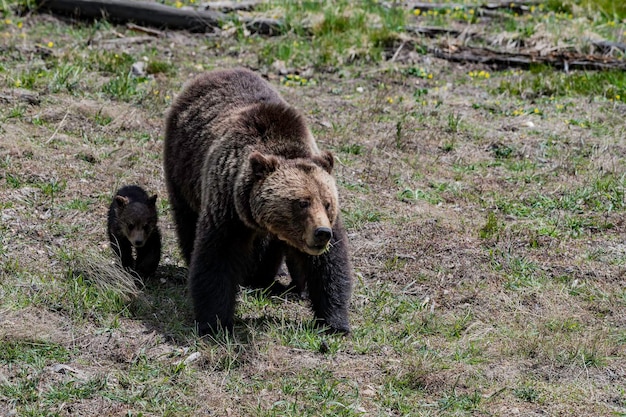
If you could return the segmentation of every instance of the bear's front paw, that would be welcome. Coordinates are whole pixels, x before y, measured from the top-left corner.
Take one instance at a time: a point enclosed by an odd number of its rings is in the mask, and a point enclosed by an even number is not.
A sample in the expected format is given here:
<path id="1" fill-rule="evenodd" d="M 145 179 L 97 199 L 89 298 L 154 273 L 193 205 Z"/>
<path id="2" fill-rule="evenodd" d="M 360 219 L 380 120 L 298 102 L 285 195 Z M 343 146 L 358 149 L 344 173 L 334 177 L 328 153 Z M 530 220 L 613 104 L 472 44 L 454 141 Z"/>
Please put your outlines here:
<path id="1" fill-rule="evenodd" d="M 319 327 L 324 328 L 324 332 L 327 334 L 336 334 L 344 336 L 349 336 L 351 332 L 350 324 L 344 322 L 338 323 L 330 323 L 327 321 L 322 319 L 318 319 L 315 324 Z"/>
<path id="2" fill-rule="evenodd" d="M 232 322 L 227 323 L 223 323 L 218 320 L 213 320 L 211 321 L 198 321 L 197 324 L 198 329 L 198 333 L 200 337 L 209 336 L 218 336 L 225 333 L 232 333 L 234 327 Z"/>

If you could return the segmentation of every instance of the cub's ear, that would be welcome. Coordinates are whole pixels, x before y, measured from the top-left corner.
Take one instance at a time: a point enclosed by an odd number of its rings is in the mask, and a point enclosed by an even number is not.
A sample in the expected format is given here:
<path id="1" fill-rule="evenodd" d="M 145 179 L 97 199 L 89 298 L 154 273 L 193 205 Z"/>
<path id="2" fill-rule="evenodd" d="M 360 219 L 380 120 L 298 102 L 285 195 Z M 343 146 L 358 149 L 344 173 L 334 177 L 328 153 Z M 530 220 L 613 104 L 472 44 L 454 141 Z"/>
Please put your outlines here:
<path id="1" fill-rule="evenodd" d="M 155 194 L 148 198 L 148 204 L 152 206 L 155 206 L 157 198 L 157 194 Z"/>
<path id="2" fill-rule="evenodd" d="M 249 156 L 250 165 L 253 173 L 257 179 L 262 179 L 266 177 L 273 172 L 279 167 L 279 163 L 278 159 L 274 156 L 270 155 L 264 155 L 257 151 L 253 151 Z"/>
<path id="3" fill-rule="evenodd" d="M 129 203 L 129 199 L 127 197 L 119 195 L 116 195 L 114 199 L 114 200 L 119 208 L 123 208 L 124 207 Z"/>
<path id="4" fill-rule="evenodd" d="M 331 152 L 327 151 L 322 151 L 319 155 L 312 158 L 315 163 L 319 166 L 325 170 L 330 174 L 332 171 L 334 164 L 334 157 Z"/>

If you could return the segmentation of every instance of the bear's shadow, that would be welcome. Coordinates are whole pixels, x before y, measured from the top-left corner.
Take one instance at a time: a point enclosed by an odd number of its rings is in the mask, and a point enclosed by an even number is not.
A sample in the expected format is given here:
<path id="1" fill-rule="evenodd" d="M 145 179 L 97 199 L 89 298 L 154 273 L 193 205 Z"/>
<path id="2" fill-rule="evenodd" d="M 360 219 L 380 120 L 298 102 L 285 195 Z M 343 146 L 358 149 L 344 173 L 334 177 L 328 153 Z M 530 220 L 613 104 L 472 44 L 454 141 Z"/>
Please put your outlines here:
<path id="1" fill-rule="evenodd" d="M 133 318 L 142 321 L 148 330 L 160 334 L 168 341 L 181 347 L 188 346 L 198 335 L 194 320 L 193 308 L 189 297 L 187 285 L 187 268 L 174 265 L 160 265 L 153 276 L 138 284 L 142 289 L 141 294 L 129 303 L 129 310 Z M 238 343 L 248 344 L 253 341 L 255 332 L 266 331 L 271 325 L 276 323 L 277 317 L 262 315 L 255 317 L 236 317 L 235 324 L 234 337 Z M 203 340 L 209 343 L 223 343 L 224 337 L 219 335 L 212 337 L 204 337 Z M 265 297 L 261 290 L 244 290 L 251 296 Z M 290 293 L 283 296 L 291 299 L 301 299 L 299 295 Z M 297 325 L 288 320 L 287 325 Z M 273 302 L 279 303 L 282 301 L 274 300 Z M 282 317 L 280 321 L 286 321 Z"/>

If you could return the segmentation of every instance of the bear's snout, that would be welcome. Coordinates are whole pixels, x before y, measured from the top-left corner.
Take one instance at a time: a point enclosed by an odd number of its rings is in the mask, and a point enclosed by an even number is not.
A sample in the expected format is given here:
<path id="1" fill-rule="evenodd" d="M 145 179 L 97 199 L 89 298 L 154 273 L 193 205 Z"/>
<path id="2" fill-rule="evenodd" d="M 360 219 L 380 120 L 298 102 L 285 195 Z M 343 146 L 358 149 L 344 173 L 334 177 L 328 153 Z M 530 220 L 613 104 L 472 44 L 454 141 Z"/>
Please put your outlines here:
<path id="1" fill-rule="evenodd" d="M 144 246 L 146 239 L 145 233 L 137 231 L 132 233 L 131 233 L 129 237 L 129 240 L 134 247 L 139 248 Z"/>
<path id="2" fill-rule="evenodd" d="M 319 227 L 315 229 L 314 234 L 314 238 L 316 246 L 323 246 L 325 247 L 332 237 L 332 230 L 328 227 Z"/>

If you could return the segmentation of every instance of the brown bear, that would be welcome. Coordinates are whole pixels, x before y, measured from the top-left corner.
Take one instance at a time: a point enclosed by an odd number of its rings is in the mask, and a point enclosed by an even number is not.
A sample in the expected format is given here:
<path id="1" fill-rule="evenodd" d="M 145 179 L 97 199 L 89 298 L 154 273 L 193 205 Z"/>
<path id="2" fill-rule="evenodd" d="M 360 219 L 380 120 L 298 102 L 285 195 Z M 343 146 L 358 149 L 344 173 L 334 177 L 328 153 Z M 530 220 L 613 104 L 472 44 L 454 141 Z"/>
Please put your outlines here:
<path id="1" fill-rule="evenodd" d="M 158 219 L 156 204 L 157 195 L 148 196 L 144 189 L 135 185 L 122 187 L 117 191 L 109 208 L 108 217 L 108 233 L 112 250 L 121 261 L 122 267 L 135 271 L 143 278 L 153 275 L 159 263 L 161 252 L 161 236 L 157 225 Z M 136 254 L 136 259 L 133 258 L 132 250 L 134 246 Z"/>
<path id="2" fill-rule="evenodd" d="M 348 309 L 352 286 L 352 269 L 348 255 L 346 233 L 340 219 L 337 190 L 332 174 L 333 156 L 328 152 L 320 151 L 302 115 L 286 103 L 273 87 L 253 72 L 245 69 L 216 70 L 200 75 L 188 83 L 172 105 L 167 116 L 164 147 L 164 168 L 167 187 L 183 255 L 189 266 L 189 282 L 199 334 L 216 333 L 219 329 L 232 330 L 236 298 L 240 284 L 258 288 L 277 287 L 276 274 L 284 259 L 297 290 L 303 290 L 306 284 L 317 322 L 335 332 L 349 334 Z"/>

